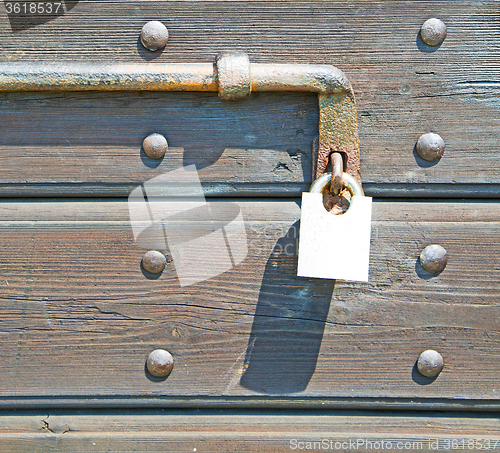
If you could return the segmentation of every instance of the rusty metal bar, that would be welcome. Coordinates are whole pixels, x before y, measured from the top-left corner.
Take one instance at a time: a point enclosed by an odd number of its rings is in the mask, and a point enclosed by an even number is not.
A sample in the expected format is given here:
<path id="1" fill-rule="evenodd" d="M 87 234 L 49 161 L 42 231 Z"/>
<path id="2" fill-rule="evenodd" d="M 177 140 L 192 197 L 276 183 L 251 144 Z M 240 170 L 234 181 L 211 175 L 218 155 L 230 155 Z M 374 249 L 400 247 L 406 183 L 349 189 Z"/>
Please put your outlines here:
<path id="1" fill-rule="evenodd" d="M 288 64 L 250 64 L 251 85 L 252 91 L 295 91 L 325 93 L 352 93 L 351 85 L 343 72 L 334 66 L 328 65 Z"/>
<path id="2" fill-rule="evenodd" d="M 322 174 L 326 169 L 331 153 L 342 152 L 346 158 L 346 169 L 361 185 L 359 147 L 356 109 L 353 91 L 348 79 L 342 71 L 330 65 L 288 64 L 270 64 L 250 63 L 247 55 L 243 53 L 227 53 L 219 56 L 215 63 L 167 64 L 150 63 L 138 64 L 66 63 L 0 63 L 0 91 L 86 91 L 90 90 L 109 91 L 199 91 L 218 92 L 220 97 L 227 100 L 242 99 L 252 92 L 269 91 L 298 91 L 318 93 L 320 114 L 319 127 L 319 140 L 313 164 L 315 178 Z"/>
<path id="3" fill-rule="evenodd" d="M 0 63 L 0 91 L 85 91 L 89 90 L 112 91 L 146 90 L 157 91 L 202 91 L 217 92 L 219 84 L 217 67 L 210 63 L 172 64 L 113 64 L 91 63 L 30 63 Z M 341 70 L 329 65 L 317 65 L 267 64 L 249 63 L 251 92 L 272 91 L 295 91 L 325 93 L 351 92 L 351 85 Z M 230 59 L 233 54 L 226 54 Z"/>
<path id="4" fill-rule="evenodd" d="M 163 91 L 209 91 L 216 92 L 218 88 L 217 76 L 212 63 L 177 64 L 130 64 L 70 63 L 65 64 L 59 63 L 50 64 L 46 63 L 0 63 L 0 91 L 85 91 L 89 90 L 110 91 L 127 91 L 140 90 Z"/>

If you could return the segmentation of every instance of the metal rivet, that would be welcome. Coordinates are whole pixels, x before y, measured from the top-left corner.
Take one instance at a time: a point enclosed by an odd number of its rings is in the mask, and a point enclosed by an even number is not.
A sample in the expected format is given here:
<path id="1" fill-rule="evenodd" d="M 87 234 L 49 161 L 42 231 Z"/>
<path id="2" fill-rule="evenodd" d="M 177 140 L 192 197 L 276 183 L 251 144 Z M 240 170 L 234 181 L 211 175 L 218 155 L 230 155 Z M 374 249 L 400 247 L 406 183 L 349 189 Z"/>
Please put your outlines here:
<path id="1" fill-rule="evenodd" d="M 431 350 L 427 350 L 422 352 L 418 359 L 417 366 L 419 372 L 423 375 L 427 377 L 434 377 L 438 375 L 442 371 L 444 364 L 443 357 L 437 351 Z"/>
<path id="2" fill-rule="evenodd" d="M 161 349 L 156 349 L 149 354 L 147 361 L 147 369 L 149 373 L 153 376 L 158 377 L 165 377 L 169 375 L 174 367 L 174 363 L 172 355 L 168 351 Z"/>
<path id="3" fill-rule="evenodd" d="M 167 43 L 169 36 L 167 28 L 161 22 L 157 21 L 150 21 L 143 26 L 140 36 L 141 41 L 144 47 L 151 51 L 156 51 L 165 47 Z"/>
<path id="4" fill-rule="evenodd" d="M 447 28 L 445 24 L 440 20 L 436 18 L 432 18 L 424 22 L 424 23 L 421 27 L 421 38 L 424 43 L 430 46 L 437 46 L 442 43 L 445 39 L 447 35 Z"/>
<path id="5" fill-rule="evenodd" d="M 443 155 L 445 151 L 445 145 L 444 141 L 438 134 L 432 133 L 428 133 L 421 136 L 418 140 L 416 147 L 417 152 L 421 158 L 427 161 L 435 161 L 440 159 Z"/>
<path id="6" fill-rule="evenodd" d="M 446 249 L 439 245 L 429 245 L 421 252 L 420 257 L 420 263 L 424 270 L 430 273 L 437 273 L 442 272 L 445 268 L 447 264 L 448 259 L 448 255 Z"/>
<path id="7" fill-rule="evenodd" d="M 168 149 L 168 143 L 165 137 L 160 134 L 154 133 L 145 138 L 143 142 L 143 148 L 146 154 L 150 157 L 154 159 L 159 159 L 164 156 Z"/>
<path id="8" fill-rule="evenodd" d="M 145 253 L 142 259 L 142 265 L 144 269 L 148 272 L 155 274 L 160 273 L 164 270 L 166 263 L 166 257 L 161 253 L 157 251 L 149 251 Z"/>

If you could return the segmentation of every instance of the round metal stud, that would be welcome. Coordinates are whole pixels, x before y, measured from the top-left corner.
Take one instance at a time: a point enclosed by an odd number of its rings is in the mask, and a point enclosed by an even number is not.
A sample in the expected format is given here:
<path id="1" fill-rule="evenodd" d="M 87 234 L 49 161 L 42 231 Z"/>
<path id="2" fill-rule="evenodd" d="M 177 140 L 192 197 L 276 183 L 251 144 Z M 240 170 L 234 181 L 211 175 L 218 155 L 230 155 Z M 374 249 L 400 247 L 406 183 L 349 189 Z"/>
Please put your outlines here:
<path id="1" fill-rule="evenodd" d="M 149 354 L 147 361 L 147 369 L 149 373 L 153 376 L 158 377 L 167 377 L 171 372 L 174 366 L 174 361 L 172 355 L 168 351 L 161 349 L 156 349 Z"/>
<path id="2" fill-rule="evenodd" d="M 141 41 L 144 47 L 151 51 L 156 51 L 165 47 L 167 43 L 169 36 L 167 28 L 161 22 L 157 21 L 150 21 L 143 26 L 140 36 Z"/>
<path id="3" fill-rule="evenodd" d="M 435 245 L 430 245 L 424 248 L 420 255 L 420 264 L 424 270 L 430 273 L 438 273 L 442 272 L 445 268 L 447 264 L 448 258 L 448 254 L 446 250 L 442 246 L 433 244 Z"/>
<path id="4" fill-rule="evenodd" d="M 161 273 L 164 269 L 166 264 L 166 257 L 161 253 L 157 251 L 149 251 L 145 253 L 142 259 L 142 265 L 144 269 L 148 272 L 155 274 Z"/>
<path id="5" fill-rule="evenodd" d="M 436 18 L 432 18 L 424 22 L 424 23 L 421 27 L 421 38 L 424 43 L 430 46 L 437 46 L 441 44 L 445 39 L 447 35 L 447 28 L 445 24 L 440 20 Z"/>
<path id="6" fill-rule="evenodd" d="M 445 151 L 445 145 L 444 141 L 438 134 L 432 133 L 428 133 L 421 136 L 418 140 L 416 147 L 417 152 L 421 158 L 427 161 L 435 161 L 440 159 L 443 155 Z"/>
<path id="7" fill-rule="evenodd" d="M 431 350 L 427 350 L 422 352 L 418 359 L 417 366 L 419 372 L 423 375 L 427 377 L 435 377 L 440 374 L 443 368 L 444 364 L 443 357 L 437 351 Z"/>
<path id="8" fill-rule="evenodd" d="M 150 157 L 154 159 L 160 159 L 164 156 L 168 149 L 168 143 L 165 137 L 161 134 L 153 133 L 144 139 L 143 144 L 143 148 L 146 154 Z"/>

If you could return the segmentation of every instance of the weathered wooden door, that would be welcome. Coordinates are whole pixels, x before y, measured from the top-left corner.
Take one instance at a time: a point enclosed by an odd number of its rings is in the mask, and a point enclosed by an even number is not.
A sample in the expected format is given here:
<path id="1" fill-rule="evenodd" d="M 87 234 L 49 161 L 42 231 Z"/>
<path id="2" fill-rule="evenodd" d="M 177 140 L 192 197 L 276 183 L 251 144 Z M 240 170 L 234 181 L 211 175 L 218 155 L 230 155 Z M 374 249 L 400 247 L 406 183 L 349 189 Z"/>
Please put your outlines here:
<path id="1" fill-rule="evenodd" d="M 220 451 L 359 450 L 500 450 L 499 396 L 500 194 L 499 1 L 446 1 L 71 1 L 58 2 L 4 2 L 0 7 L 1 58 L 0 97 L 0 397 L 0 451 L 145 451 Z M 255 92 L 242 100 L 226 101 L 213 92 L 175 92 L 133 87 L 119 91 L 56 89 L 30 85 L 40 74 L 55 79 L 71 69 L 122 71 L 199 64 L 210 72 L 218 54 L 244 51 L 253 64 L 334 65 L 347 75 L 356 98 L 363 189 L 373 200 L 369 281 L 365 283 L 296 277 L 301 194 L 313 182 L 313 143 L 319 132 L 318 93 L 289 91 Z M 195 270 L 184 283 L 169 249 L 159 249 L 168 259 L 163 273 L 151 274 L 140 264 L 149 242 L 137 240 L 130 208 L 130 194 L 146 193 L 149 204 L 158 193 L 148 189 L 151 180 L 183 168 L 195 168 L 205 200 L 225 219 L 241 217 L 246 255 L 204 279 Z M 141 27 L 154 19 L 166 25 L 170 36 L 163 50 L 150 51 L 140 42 Z M 429 274 L 420 264 L 420 253 L 433 243 L 447 250 L 448 262 L 443 271 Z M 146 364 L 149 354 L 159 348 L 171 353 L 175 367 L 166 379 L 149 374 Z M 424 350 L 437 350 L 445 364 L 438 377 L 424 377 L 417 369 L 417 359 Z M 416 145 L 420 136 L 435 133 L 444 141 L 444 154 L 436 160 L 423 160 Z M 447 27 L 447 37 L 434 47 L 424 43 L 420 28 L 428 18 L 439 18 Z M 169 148 L 160 160 L 149 157 L 142 141 L 153 132 L 165 136 Z M 193 270 L 212 258 L 193 247 L 188 258 Z M 180 237 L 189 233 L 198 218 L 173 222 Z M 125 76 L 132 86 L 141 75 Z"/>

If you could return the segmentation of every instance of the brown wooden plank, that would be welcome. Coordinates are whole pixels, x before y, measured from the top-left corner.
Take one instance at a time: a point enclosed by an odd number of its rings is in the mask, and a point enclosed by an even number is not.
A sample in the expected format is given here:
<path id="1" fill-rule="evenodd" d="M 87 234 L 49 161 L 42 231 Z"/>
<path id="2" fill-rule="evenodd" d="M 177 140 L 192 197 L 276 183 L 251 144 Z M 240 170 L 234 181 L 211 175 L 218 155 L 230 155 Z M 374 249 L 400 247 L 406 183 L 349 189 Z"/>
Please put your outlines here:
<path id="1" fill-rule="evenodd" d="M 385 449 L 421 451 L 451 450 L 452 445 L 461 451 L 475 451 L 481 448 L 497 452 L 500 448 L 500 428 L 497 416 L 457 414 L 437 414 L 423 413 L 417 417 L 407 413 L 396 413 L 344 412 L 334 413 L 248 412 L 242 411 L 230 413 L 205 411 L 189 412 L 156 412 L 111 413 L 33 413 L 3 414 L 0 418 L 0 443 L 4 452 L 25 451 L 36 452 L 90 452 L 94 451 L 121 452 L 219 452 L 223 451 L 254 452 L 286 452 L 292 450 L 312 450 L 315 442 L 329 451 L 371 451 L 383 442 Z"/>
<path id="2" fill-rule="evenodd" d="M 285 95 L 257 95 L 247 102 L 228 103 L 208 94 L 138 93 L 90 93 L 54 94 L 12 93 L 4 96 L 0 108 L 2 126 L 0 162 L 0 193 L 16 196 L 24 185 L 30 186 L 23 193 L 39 196 L 46 194 L 62 195 L 66 193 L 126 195 L 139 184 L 156 176 L 183 166 L 195 164 L 207 195 L 237 195 L 248 193 L 277 195 L 307 190 L 311 172 L 311 143 L 318 132 L 317 96 Z M 158 162 L 150 158 L 141 149 L 143 138 L 153 132 L 164 133 L 169 142 L 168 156 Z M 310 124 L 303 123 L 306 116 L 315 118 Z M 185 144 L 184 137 L 189 137 L 190 142 Z M 267 128 L 261 127 L 264 120 Z"/>
<path id="3" fill-rule="evenodd" d="M 219 276 L 185 288 L 180 287 L 172 263 L 158 280 L 147 280 L 139 268 L 143 250 L 134 244 L 126 202 L 4 202 L 0 204 L 0 358 L 0 399 L 3 407 L 51 397 L 68 404 L 84 404 L 87 397 L 92 405 L 122 398 L 138 403 L 143 398 L 151 398 L 163 404 L 193 404 L 198 400 L 241 404 L 241 398 L 276 399 L 316 404 L 338 398 L 371 399 L 381 406 L 397 402 L 417 408 L 428 402 L 457 401 L 473 409 L 474 404 L 498 404 L 499 333 L 497 323 L 499 312 L 500 232 L 499 203 L 414 203 L 378 202 L 374 204 L 370 280 L 369 284 L 296 278 L 295 274 L 299 205 L 290 201 L 260 202 L 244 201 L 240 203 L 248 235 L 249 255 L 239 266 Z M 164 382 L 149 380 L 143 367 L 148 353 L 159 346 L 170 350 L 175 358 L 174 373 Z M 440 243 L 451 254 L 447 269 L 437 277 L 425 273 L 416 262 L 421 249 L 431 243 Z M 413 368 L 419 353 L 431 347 L 442 352 L 446 368 L 434 382 L 422 378 Z"/>
<path id="4" fill-rule="evenodd" d="M 498 85 L 498 45 L 500 30 L 496 27 L 497 1 L 423 1 L 324 1 L 312 2 L 156 1 L 80 1 L 68 14 L 36 27 L 13 32 L 5 15 L 0 28 L 3 61 L 100 61 L 113 62 L 212 61 L 219 52 L 231 50 L 246 51 L 255 62 L 332 63 L 347 72 L 357 95 L 363 179 L 370 194 L 402 195 L 498 196 L 500 180 L 498 174 L 500 133 Z M 109 94 L 88 96 L 84 94 L 34 95 L 3 94 L 0 103 L 2 138 L 0 145 L 2 158 L 0 195 L 78 194 L 127 195 L 133 183 L 144 181 L 175 161 L 194 161 L 206 170 L 201 176 L 208 194 L 297 195 L 310 183 L 310 143 L 317 127 L 317 110 L 313 96 L 256 96 L 235 105 L 218 101 L 215 95 L 140 94 L 126 96 Z M 155 170 L 140 158 L 140 143 L 145 134 L 159 129 L 172 141 L 172 154 Z M 149 54 L 137 43 L 141 26 L 150 19 L 162 19 L 170 29 L 170 41 L 163 53 Z M 448 145 L 444 158 L 434 165 L 419 160 L 412 150 L 420 134 L 431 131 L 439 133 Z M 440 18 L 448 25 L 448 37 L 438 50 L 425 46 L 418 37 L 419 26 L 432 15 Z M 266 149 L 266 165 L 255 164 Z M 238 150 L 236 160 L 227 150 Z"/>

